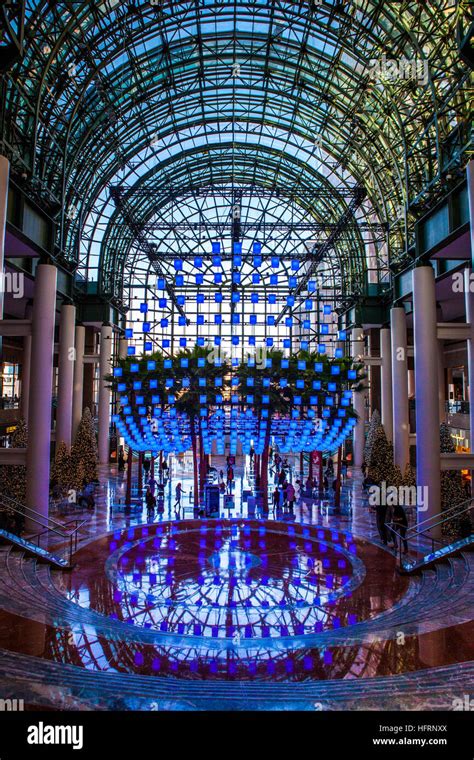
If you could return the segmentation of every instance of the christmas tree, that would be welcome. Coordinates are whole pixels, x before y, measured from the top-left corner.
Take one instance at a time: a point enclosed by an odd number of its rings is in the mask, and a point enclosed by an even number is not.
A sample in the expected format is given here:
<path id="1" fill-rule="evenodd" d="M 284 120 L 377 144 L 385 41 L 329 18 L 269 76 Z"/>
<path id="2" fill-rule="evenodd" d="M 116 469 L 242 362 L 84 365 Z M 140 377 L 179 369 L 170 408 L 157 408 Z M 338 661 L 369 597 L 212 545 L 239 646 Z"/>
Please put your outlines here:
<path id="1" fill-rule="evenodd" d="M 383 426 L 380 424 L 374 429 L 372 437 L 370 457 L 366 463 L 368 467 L 368 476 L 378 484 L 385 482 L 389 485 L 398 485 L 402 478 L 399 469 L 394 467 L 393 458 L 393 446 L 387 439 Z"/>
<path id="2" fill-rule="evenodd" d="M 0 465 L 0 474 L 1 490 L 4 495 L 21 503 L 24 504 L 26 500 L 26 466 L 22 465 Z M 21 419 L 11 437 L 11 444 L 12 448 L 26 448 L 28 441 L 28 430 L 25 420 Z"/>
<path id="3" fill-rule="evenodd" d="M 381 425 L 381 419 L 380 414 L 376 409 L 373 413 L 370 421 L 366 439 L 364 453 L 364 460 L 367 465 L 370 460 L 375 432 Z"/>
<path id="4" fill-rule="evenodd" d="M 68 491 L 74 483 L 75 475 L 72 465 L 70 450 L 62 440 L 58 446 L 56 452 L 51 472 L 51 482 L 59 487 L 63 491 Z"/>
<path id="5" fill-rule="evenodd" d="M 461 473 L 455 470 L 450 470 L 441 472 L 441 508 L 443 512 L 451 509 L 452 519 L 443 524 L 442 529 L 444 536 L 455 538 L 464 534 L 466 530 L 470 531 L 470 527 L 466 525 L 470 518 L 463 514 L 459 514 L 466 508 L 466 493 L 463 486 Z M 448 427 L 445 423 L 440 426 L 440 449 L 441 453 L 455 453 L 455 446 Z M 459 507 L 459 509 L 453 509 L 453 507 Z"/>
<path id="6" fill-rule="evenodd" d="M 86 407 L 79 425 L 71 451 L 72 470 L 74 471 L 74 487 L 79 490 L 84 485 L 98 480 L 98 454 L 97 443 L 93 420 L 89 409 Z"/>

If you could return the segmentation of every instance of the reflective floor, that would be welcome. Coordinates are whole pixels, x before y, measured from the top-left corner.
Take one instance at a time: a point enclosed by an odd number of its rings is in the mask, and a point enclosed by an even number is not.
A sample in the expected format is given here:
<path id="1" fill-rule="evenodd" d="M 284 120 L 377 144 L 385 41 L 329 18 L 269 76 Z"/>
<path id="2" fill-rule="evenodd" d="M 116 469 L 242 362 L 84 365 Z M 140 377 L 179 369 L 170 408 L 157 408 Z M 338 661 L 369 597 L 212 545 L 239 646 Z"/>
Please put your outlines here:
<path id="1" fill-rule="evenodd" d="M 394 554 L 378 544 L 374 518 L 365 501 L 357 475 L 346 482 L 341 507 L 336 510 L 329 499 L 299 501 L 294 511 L 251 516 L 241 494 L 252 485 L 252 473 L 247 464 L 238 462 L 235 507 L 229 511 L 221 498 L 220 518 L 195 520 L 191 508 L 176 515 L 172 499 L 177 481 L 189 490 L 187 462 L 168 484 L 168 502 L 160 512 L 147 513 L 136 487 L 132 512 L 123 511 L 123 478 L 112 469 L 103 472 L 95 510 L 83 531 L 75 567 L 71 573 L 56 572 L 0 547 L 0 666 L 2 695 L 21 692 L 29 705 L 63 709 L 150 709 L 150 700 L 158 698 L 162 709 L 241 709 L 310 709 L 315 699 L 322 699 L 323 709 L 382 709 L 450 709 L 451 701 L 472 685 L 474 576 L 473 555 L 462 555 L 414 578 L 398 575 Z M 113 689 L 111 679 L 121 678 Z"/>

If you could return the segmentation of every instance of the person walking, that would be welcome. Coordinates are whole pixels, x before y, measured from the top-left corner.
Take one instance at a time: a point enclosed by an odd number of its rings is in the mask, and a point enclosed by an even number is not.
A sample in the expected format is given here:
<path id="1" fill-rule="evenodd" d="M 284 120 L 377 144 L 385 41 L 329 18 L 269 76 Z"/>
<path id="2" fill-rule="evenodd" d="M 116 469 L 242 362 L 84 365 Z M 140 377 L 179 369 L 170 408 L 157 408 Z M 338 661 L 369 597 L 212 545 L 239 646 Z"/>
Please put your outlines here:
<path id="1" fill-rule="evenodd" d="M 181 507 L 181 500 L 183 493 L 182 486 L 180 482 L 179 482 L 176 487 L 175 492 L 175 502 L 174 507 L 178 513 Z"/>
<path id="2" fill-rule="evenodd" d="M 120 447 L 118 458 L 118 470 L 119 472 L 123 472 L 125 468 L 125 458 L 124 454 L 123 447 Z"/>
<path id="3" fill-rule="evenodd" d="M 276 487 L 273 492 L 273 498 L 272 496 L 273 502 L 273 507 L 276 512 L 277 508 L 278 510 L 280 498 L 280 493 L 278 487 Z"/>
<path id="4" fill-rule="evenodd" d="M 290 483 L 288 483 L 286 489 L 286 496 L 290 512 L 293 512 L 295 501 L 295 490 L 294 486 Z"/>
<path id="5" fill-rule="evenodd" d="M 403 545 L 403 552 L 408 553 L 408 544 L 406 539 L 406 535 L 408 527 L 408 518 L 402 505 L 399 504 L 394 507 L 392 517 L 392 526 L 397 532 L 400 540 Z M 395 548 L 397 547 L 397 537 L 393 533 Z"/>

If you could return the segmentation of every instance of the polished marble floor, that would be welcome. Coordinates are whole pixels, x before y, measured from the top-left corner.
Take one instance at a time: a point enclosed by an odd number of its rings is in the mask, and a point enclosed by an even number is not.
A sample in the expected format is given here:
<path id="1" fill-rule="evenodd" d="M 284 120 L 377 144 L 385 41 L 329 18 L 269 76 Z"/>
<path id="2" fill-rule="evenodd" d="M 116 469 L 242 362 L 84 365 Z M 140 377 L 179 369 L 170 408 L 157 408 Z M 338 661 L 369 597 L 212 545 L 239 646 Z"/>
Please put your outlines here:
<path id="1" fill-rule="evenodd" d="M 135 483 L 132 510 L 124 509 L 125 479 L 114 467 L 103 469 L 95 509 L 83 527 L 73 572 L 59 573 L 0 546 L 0 695 L 22 695 L 31 708 L 76 709 L 154 709 L 155 701 L 161 709 L 379 709 L 450 709 L 453 699 L 474 690 L 473 643 L 474 555 L 464 555 L 414 578 L 398 575 L 394 553 L 379 543 L 374 516 L 366 504 L 358 472 L 345 480 L 341 507 L 336 510 L 330 498 L 300 500 L 294 509 L 261 515 L 241 497 L 253 487 L 253 473 L 249 462 L 237 462 L 233 509 L 228 509 L 222 496 L 218 519 L 195 519 L 189 495 L 192 484 L 190 459 L 172 463 L 162 508 L 148 513 Z M 178 481 L 184 486 L 183 506 L 178 514 L 174 508 L 174 490 Z"/>

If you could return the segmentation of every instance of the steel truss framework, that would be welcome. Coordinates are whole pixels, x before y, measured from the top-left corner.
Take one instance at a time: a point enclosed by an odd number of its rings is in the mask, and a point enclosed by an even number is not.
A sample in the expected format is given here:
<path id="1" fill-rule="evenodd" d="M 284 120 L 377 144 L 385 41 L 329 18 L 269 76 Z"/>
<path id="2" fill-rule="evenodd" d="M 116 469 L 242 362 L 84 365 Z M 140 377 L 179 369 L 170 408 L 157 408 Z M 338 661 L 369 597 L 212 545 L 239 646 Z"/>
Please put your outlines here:
<path id="1" fill-rule="evenodd" d="M 238 206 L 242 240 L 257 240 L 280 255 L 284 268 L 293 256 L 304 260 L 303 275 L 313 272 L 315 252 L 323 249 L 326 259 L 321 275 L 336 297 L 363 291 L 365 284 L 386 278 L 388 260 L 402 257 L 413 241 L 413 226 L 421 203 L 435 198 L 447 170 L 456 175 L 468 158 L 469 68 L 459 54 L 456 31 L 472 22 L 467 3 L 448 0 L 413 2 L 282 0 L 200 0 L 144 2 L 54 2 L 29 0 L 7 3 L 4 13 L 10 24 L 0 45 L 15 44 L 19 55 L 2 77 L 2 150 L 11 158 L 14 174 L 23 174 L 30 193 L 40 198 L 45 207 L 59 208 L 57 246 L 86 279 L 97 279 L 101 295 L 127 305 L 137 285 L 147 293 L 152 273 L 165 272 L 170 290 L 175 286 L 167 262 L 179 249 L 185 259 L 201 249 L 209 268 L 209 240 L 220 238 L 225 256 L 236 233 L 231 210 Z M 359 185 L 366 189 L 366 197 L 351 219 L 346 215 Z M 346 221 L 335 241 L 329 238 Z"/>

